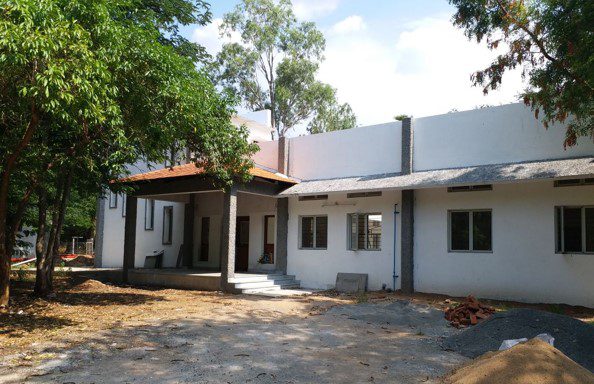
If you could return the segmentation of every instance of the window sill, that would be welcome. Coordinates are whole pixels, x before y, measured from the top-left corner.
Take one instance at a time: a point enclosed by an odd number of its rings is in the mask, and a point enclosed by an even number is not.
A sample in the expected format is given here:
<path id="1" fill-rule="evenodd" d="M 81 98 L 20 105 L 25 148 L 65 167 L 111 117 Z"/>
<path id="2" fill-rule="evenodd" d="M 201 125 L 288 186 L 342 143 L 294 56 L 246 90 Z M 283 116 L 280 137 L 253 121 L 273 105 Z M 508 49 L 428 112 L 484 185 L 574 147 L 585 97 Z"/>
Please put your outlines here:
<path id="1" fill-rule="evenodd" d="M 309 250 L 307 251 L 315 250 L 313 251 L 318 250 L 327 250 L 327 248 L 311 248 L 299 247 L 298 250 Z"/>
<path id="2" fill-rule="evenodd" d="M 448 250 L 448 253 L 477 253 L 492 254 L 493 252 L 493 250 L 489 250 L 485 251 L 486 250 Z"/>
<path id="3" fill-rule="evenodd" d="M 349 249 L 350 251 L 355 252 L 379 252 L 383 249 Z"/>
<path id="4" fill-rule="evenodd" d="M 588 251 L 584 252 L 578 251 L 572 252 L 574 251 L 562 252 L 556 251 L 555 254 L 566 255 L 594 255 L 594 252 Z"/>

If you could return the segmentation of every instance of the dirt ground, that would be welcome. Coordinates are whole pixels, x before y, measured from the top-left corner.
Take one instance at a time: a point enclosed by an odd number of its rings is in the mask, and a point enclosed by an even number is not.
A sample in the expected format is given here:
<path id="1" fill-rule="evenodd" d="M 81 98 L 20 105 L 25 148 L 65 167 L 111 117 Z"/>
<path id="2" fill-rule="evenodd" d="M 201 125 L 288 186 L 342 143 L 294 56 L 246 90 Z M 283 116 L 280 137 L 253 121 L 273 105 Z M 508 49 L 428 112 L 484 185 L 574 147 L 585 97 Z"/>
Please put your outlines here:
<path id="1" fill-rule="evenodd" d="M 434 295 L 406 295 L 381 293 L 347 296 L 326 293 L 307 296 L 275 299 L 253 296 L 177 290 L 120 287 L 89 280 L 81 282 L 60 277 L 56 296 L 48 300 L 30 298 L 31 282 L 14 283 L 11 312 L 0 313 L 0 383 L 107 383 L 114 382 L 211 383 L 382 382 L 416 383 L 437 382 L 439 377 L 468 359 L 455 353 L 444 351 L 439 344 L 444 338 L 458 331 L 448 326 L 440 310 L 457 299 Z M 571 307 L 549 307 L 591 321 L 594 317 L 594 311 Z M 519 304 L 489 302 L 504 309 Z"/>

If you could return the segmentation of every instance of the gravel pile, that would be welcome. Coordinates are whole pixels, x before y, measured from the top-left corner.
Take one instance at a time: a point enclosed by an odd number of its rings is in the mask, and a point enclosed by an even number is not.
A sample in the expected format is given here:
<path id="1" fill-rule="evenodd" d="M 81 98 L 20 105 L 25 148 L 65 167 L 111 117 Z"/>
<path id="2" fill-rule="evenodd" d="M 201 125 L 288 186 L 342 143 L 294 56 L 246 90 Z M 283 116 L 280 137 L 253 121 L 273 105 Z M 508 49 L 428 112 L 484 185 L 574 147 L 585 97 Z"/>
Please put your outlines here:
<path id="1" fill-rule="evenodd" d="M 541 333 L 550 333 L 555 339 L 554 345 L 567 356 L 590 371 L 594 372 L 594 327 L 574 318 L 562 315 L 530 309 L 513 309 L 508 311 L 495 314 L 487 320 L 460 333 L 452 335 L 445 340 L 443 346 L 447 350 L 455 351 L 467 357 L 475 358 L 489 351 L 497 351 L 502 342 L 507 339 L 532 338 Z"/>

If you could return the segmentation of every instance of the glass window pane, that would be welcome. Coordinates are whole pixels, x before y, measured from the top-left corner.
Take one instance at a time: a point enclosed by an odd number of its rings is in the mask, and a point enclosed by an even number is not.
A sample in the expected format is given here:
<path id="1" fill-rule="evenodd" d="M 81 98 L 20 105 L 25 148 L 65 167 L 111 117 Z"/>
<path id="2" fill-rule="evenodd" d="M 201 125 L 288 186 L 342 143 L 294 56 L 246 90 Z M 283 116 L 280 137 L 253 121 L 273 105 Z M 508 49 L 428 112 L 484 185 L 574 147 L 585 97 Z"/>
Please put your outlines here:
<path id="1" fill-rule="evenodd" d="M 563 252 L 562 245 L 562 207 L 556 207 L 555 210 L 556 219 L 555 217 L 556 227 L 556 251 L 559 252 Z"/>
<path id="2" fill-rule="evenodd" d="M 201 230 L 200 257 L 199 261 L 208 261 L 209 255 L 209 246 L 210 224 L 210 217 L 202 217 L 201 224 Z"/>
<path id="3" fill-rule="evenodd" d="M 365 249 L 365 244 L 366 230 L 365 228 L 367 219 L 367 215 L 365 215 L 361 214 L 357 216 L 357 245 L 356 249 Z"/>
<path id="4" fill-rule="evenodd" d="M 563 237 L 564 241 L 564 252 L 582 252 L 582 229 L 581 208 L 574 208 L 564 207 L 563 212 L 563 217 L 564 233 Z"/>
<path id="5" fill-rule="evenodd" d="M 326 216 L 321 216 L 316 218 L 316 223 L 315 227 L 316 235 L 316 241 L 315 248 L 327 248 L 327 226 L 328 220 Z"/>
<path id="6" fill-rule="evenodd" d="M 267 216 L 265 217 L 266 223 L 266 244 L 273 245 L 275 244 L 275 237 L 276 233 L 275 218 L 274 216 Z"/>
<path id="7" fill-rule="evenodd" d="M 451 250 L 469 250 L 469 212 L 450 212 L 450 221 L 451 219 L 450 228 Z"/>
<path id="8" fill-rule="evenodd" d="M 492 250 L 492 215 L 490 211 L 477 211 L 473 213 L 473 250 L 486 251 Z"/>
<path id="9" fill-rule="evenodd" d="M 375 250 L 379 250 L 381 246 L 381 232 L 382 216 L 378 214 L 368 214 L 367 231 L 367 249 Z"/>
<path id="10" fill-rule="evenodd" d="M 313 248 L 313 237 L 314 217 L 303 217 L 301 224 L 301 248 Z"/>
<path id="11" fill-rule="evenodd" d="M 585 208 L 585 215 L 586 237 L 586 252 L 594 252 L 594 208 Z"/>
<path id="12" fill-rule="evenodd" d="M 349 241 L 350 239 L 350 248 L 348 249 L 355 250 L 357 249 L 357 215 L 355 214 L 352 214 L 348 215 L 348 222 L 350 234 Z"/>

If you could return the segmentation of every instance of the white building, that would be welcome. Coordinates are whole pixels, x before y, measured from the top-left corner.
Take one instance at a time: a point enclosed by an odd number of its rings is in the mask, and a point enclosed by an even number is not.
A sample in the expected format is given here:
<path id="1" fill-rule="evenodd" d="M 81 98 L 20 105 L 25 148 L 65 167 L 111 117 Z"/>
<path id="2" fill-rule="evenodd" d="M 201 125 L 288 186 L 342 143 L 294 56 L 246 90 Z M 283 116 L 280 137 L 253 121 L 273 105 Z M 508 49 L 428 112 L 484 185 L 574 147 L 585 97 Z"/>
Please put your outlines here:
<path id="1" fill-rule="evenodd" d="M 333 288 L 338 272 L 367 273 L 369 290 L 385 287 L 414 291 L 536 302 L 564 303 L 594 307 L 594 142 L 585 138 L 574 147 L 563 149 L 564 126 L 552 126 L 547 129 L 521 103 L 503 106 L 453 113 L 275 141 L 259 137 L 260 152 L 255 155 L 254 182 L 225 193 L 210 186 L 193 165 L 183 165 L 175 169 L 145 173 L 129 180 L 138 187 L 136 234 L 130 232 L 134 267 L 143 267 L 146 254 L 165 249 L 164 267 L 176 267 L 180 247 L 184 242 L 183 266 L 221 271 L 223 284 L 236 271 L 274 270 L 296 276 L 304 288 Z M 124 222 L 122 206 L 112 200 L 101 203 L 98 259 L 102 267 L 122 267 L 124 258 Z"/>

